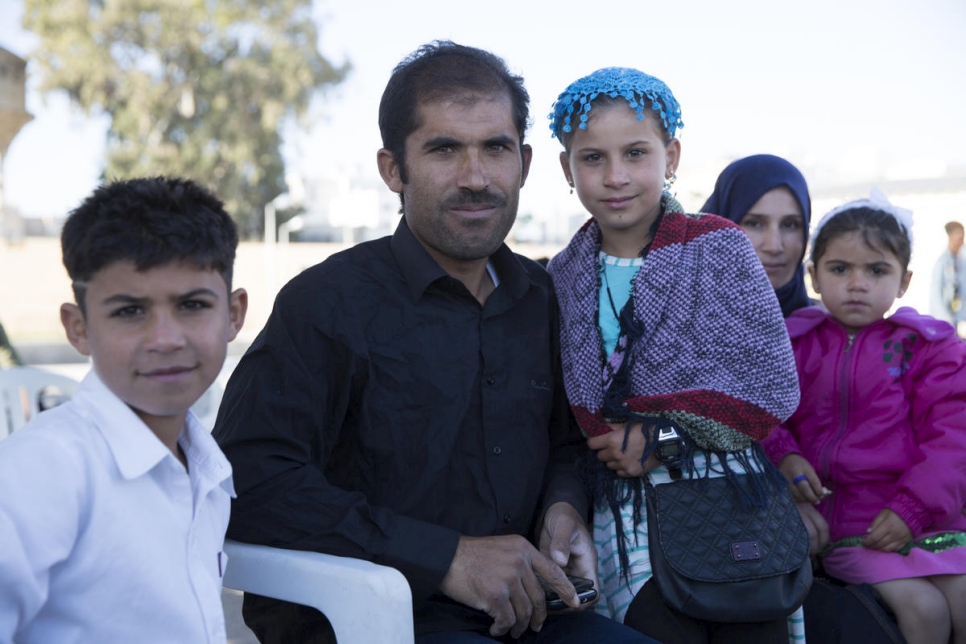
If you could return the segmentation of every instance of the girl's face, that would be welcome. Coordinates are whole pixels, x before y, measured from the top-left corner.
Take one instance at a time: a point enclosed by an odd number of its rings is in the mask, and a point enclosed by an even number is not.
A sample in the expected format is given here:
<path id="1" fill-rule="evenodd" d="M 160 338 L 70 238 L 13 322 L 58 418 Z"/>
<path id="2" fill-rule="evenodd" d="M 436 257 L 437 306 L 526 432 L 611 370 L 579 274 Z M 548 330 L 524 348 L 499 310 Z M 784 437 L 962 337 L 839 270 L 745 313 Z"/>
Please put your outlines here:
<path id="1" fill-rule="evenodd" d="M 661 196 L 665 180 L 673 174 L 679 161 L 680 143 L 675 139 L 665 146 L 662 131 L 650 109 L 645 110 L 645 118 L 638 121 L 636 112 L 624 103 L 618 103 L 605 106 L 597 106 L 591 111 L 587 129 L 575 129 L 568 152 L 561 153 L 560 161 L 565 177 L 575 187 L 581 202 L 601 226 L 603 251 L 620 256 L 633 256 L 643 247 L 651 225 L 659 214 Z"/>
<path id="2" fill-rule="evenodd" d="M 852 231 L 830 239 L 825 252 L 815 264 L 810 264 L 808 268 L 815 291 L 821 295 L 822 302 L 834 318 L 852 332 L 883 318 L 897 297 L 901 297 L 908 287 L 912 274 L 904 269 L 896 256 L 889 251 L 871 247 L 864 241 L 861 231 Z"/>
<path id="3" fill-rule="evenodd" d="M 785 185 L 768 191 L 752 206 L 739 223 L 752 243 L 774 289 L 778 289 L 787 284 L 794 276 L 802 260 L 805 247 L 804 216 L 801 207 L 791 191 Z"/>

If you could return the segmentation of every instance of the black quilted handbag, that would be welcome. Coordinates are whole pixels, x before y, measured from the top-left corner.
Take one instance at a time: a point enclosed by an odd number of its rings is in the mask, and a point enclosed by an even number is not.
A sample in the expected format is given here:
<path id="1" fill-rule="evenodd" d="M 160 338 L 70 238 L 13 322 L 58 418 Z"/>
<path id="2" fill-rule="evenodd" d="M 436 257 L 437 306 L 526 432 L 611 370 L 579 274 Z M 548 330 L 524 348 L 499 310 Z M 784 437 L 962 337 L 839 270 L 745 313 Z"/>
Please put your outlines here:
<path id="1" fill-rule="evenodd" d="M 726 623 L 771 621 L 789 615 L 803 604 L 812 582 L 808 534 L 786 485 L 770 492 L 767 507 L 749 508 L 742 503 L 734 483 L 723 477 L 701 477 L 654 485 L 645 478 L 649 549 L 653 578 L 665 602 L 677 611 L 697 619 Z"/>

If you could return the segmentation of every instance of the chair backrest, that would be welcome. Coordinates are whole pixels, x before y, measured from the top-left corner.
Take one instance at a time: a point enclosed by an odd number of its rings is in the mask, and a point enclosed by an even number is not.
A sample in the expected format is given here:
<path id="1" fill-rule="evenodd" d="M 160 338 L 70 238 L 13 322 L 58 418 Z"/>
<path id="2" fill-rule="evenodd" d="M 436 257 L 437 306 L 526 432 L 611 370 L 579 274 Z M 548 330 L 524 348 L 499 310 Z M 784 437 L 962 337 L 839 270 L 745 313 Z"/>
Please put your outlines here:
<path id="1" fill-rule="evenodd" d="M 228 560 L 223 582 L 225 587 L 313 607 L 327 616 L 340 643 L 377 642 L 384 644 L 412 644 L 414 640 L 413 605 L 410 587 L 404 576 L 396 569 L 357 559 L 312 552 L 289 550 L 226 540 L 225 547 Z"/>
<path id="2" fill-rule="evenodd" d="M 22 427 L 38 413 L 55 406 L 70 399 L 78 385 L 77 381 L 69 377 L 39 368 L 27 366 L 20 366 L 0 370 L 0 440 Z"/>

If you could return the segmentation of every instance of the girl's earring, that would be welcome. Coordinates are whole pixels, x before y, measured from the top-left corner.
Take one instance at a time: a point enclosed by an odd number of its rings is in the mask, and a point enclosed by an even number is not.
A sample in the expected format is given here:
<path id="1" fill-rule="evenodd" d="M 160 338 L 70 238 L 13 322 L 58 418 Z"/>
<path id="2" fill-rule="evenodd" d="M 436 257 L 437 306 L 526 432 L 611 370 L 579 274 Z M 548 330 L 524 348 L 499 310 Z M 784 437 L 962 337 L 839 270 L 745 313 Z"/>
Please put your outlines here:
<path id="1" fill-rule="evenodd" d="M 671 194 L 671 190 L 677 178 L 675 170 L 670 170 L 670 174 L 665 180 L 663 188 L 663 193 Z"/>
<path id="2" fill-rule="evenodd" d="M 574 183 L 571 179 L 568 183 L 570 187 L 570 194 L 573 194 L 574 192 Z"/>

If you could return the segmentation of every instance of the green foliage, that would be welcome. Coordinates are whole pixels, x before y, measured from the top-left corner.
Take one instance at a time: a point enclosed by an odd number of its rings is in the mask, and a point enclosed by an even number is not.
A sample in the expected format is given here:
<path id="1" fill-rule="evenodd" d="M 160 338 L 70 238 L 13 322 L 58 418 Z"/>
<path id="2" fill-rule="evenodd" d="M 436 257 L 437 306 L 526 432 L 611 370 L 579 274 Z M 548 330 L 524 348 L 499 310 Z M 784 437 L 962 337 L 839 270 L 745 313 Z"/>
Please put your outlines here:
<path id="1" fill-rule="evenodd" d="M 349 71 L 348 63 L 336 68 L 317 51 L 318 31 L 311 14 L 311 0 L 25 0 L 24 27 L 40 36 L 40 45 L 31 57 L 42 73 L 42 91 L 65 90 L 74 103 L 89 113 L 100 110 L 111 117 L 105 178 L 123 178 L 142 175 L 171 174 L 194 178 L 215 190 L 226 202 L 246 237 L 260 234 L 264 205 L 284 191 L 284 162 L 280 150 L 282 129 L 288 123 L 306 124 L 311 100 L 316 91 L 340 82 Z"/>

